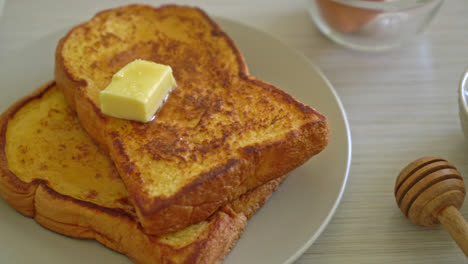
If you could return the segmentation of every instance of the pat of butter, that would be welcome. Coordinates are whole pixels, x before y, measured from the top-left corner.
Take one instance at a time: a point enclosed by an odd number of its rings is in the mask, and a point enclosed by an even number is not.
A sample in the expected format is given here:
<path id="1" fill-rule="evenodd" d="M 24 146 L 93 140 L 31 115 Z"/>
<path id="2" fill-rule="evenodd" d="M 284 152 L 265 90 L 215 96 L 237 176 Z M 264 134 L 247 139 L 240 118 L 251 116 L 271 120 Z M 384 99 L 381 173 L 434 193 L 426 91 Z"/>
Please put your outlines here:
<path id="1" fill-rule="evenodd" d="M 125 66 L 113 75 L 111 82 L 105 89 L 100 92 L 100 99 L 101 111 L 105 114 L 116 117 L 126 119 L 147 122 L 151 120 L 156 112 L 164 102 L 169 93 L 176 85 L 170 66 L 159 64 L 152 62 L 138 59 Z"/>

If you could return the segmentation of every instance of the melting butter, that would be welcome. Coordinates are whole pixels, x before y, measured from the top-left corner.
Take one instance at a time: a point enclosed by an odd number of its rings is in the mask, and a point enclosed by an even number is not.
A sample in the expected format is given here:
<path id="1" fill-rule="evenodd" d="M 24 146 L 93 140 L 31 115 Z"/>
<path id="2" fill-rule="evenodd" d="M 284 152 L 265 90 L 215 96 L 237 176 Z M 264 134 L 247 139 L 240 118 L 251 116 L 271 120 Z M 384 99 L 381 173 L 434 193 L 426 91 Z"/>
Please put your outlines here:
<path id="1" fill-rule="evenodd" d="M 138 59 L 125 66 L 113 75 L 111 82 L 105 89 L 100 92 L 100 106 L 103 113 L 114 117 L 143 122 L 151 121 L 157 110 L 161 107 L 169 93 L 176 85 L 176 82 L 173 76 L 172 68 L 169 66 L 139 59 Z"/>

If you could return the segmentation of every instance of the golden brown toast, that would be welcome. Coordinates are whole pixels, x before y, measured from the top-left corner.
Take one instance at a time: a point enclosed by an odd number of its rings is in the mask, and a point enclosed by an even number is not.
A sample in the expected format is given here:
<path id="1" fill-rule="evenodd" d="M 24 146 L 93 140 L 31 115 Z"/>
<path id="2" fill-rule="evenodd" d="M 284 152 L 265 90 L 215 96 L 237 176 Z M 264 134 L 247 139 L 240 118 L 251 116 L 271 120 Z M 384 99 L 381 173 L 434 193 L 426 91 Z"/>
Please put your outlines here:
<path id="1" fill-rule="evenodd" d="M 205 219 L 222 206 L 245 192 L 291 171 L 325 148 L 328 143 L 329 129 L 326 117 L 277 88 L 249 75 L 243 58 L 238 49 L 226 33 L 200 9 L 170 5 L 157 8 L 144 5 L 132 5 L 100 12 L 89 21 L 74 28 L 60 41 L 56 51 L 55 77 L 59 88 L 64 91 L 68 103 L 77 112 L 80 122 L 88 133 L 108 152 L 125 184 L 142 225 L 148 233 L 159 234 L 176 230 Z M 172 66 L 178 85 L 153 121 L 145 123 L 114 118 L 103 114 L 99 107 L 99 92 L 108 85 L 113 74 L 125 65 L 138 58 Z"/>
<path id="2" fill-rule="evenodd" d="M 146 235 L 138 223 L 133 206 L 129 203 L 128 194 L 110 159 L 91 139 L 81 127 L 75 114 L 67 106 L 63 95 L 53 82 L 44 86 L 15 104 L 0 117 L 0 193 L 13 207 L 26 216 L 34 217 L 37 222 L 49 229 L 72 237 L 94 239 L 108 247 L 124 254 L 137 263 L 220 263 L 235 244 L 246 224 L 246 220 L 263 204 L 277 187 L 282 178 L 271 181 L 243 195 L 238 199 L 224 206 L 205 221 L 192 225 L 174 233 L 158 236 Z"/>

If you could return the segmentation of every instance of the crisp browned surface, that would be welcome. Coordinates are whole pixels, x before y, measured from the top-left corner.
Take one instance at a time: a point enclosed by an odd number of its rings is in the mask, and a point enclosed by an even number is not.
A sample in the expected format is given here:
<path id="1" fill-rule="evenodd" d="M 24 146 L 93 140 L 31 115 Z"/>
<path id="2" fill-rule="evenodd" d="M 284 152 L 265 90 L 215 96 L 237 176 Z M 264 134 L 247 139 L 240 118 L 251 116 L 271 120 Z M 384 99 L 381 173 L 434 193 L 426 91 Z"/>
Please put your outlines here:
<path id="1" fill-rule="evenodd" d="M 141 5 L 134 5 L 101 12 L 89 21 L 72 29 L 59 43 L 56 53 L 56 75 L 57 86 L 64 91 L 69 105 L 76 110 L 83 127 L 110 154 L 126 186 L 141 222 L 147 232 L 157 234 L 175 230 L 207 218 L 221 206 L 249 190 L 289 172 L 322 150 L 328 143 L 329 128 L 326 118 L 310 107 L 304 105 L 275 87 L 248 75 L 245 63 L 238 49 L 229 37 L 201 10 L 187 7 L 169 6 L 158 8 Z M 111 76 L 127 63 L 138 58 L 154 61 L 172 66 L 178 85 L 154 120 L 148 123 L 141 123 L 113 118 L 102 114 L 99 109 L 98 94 L 110 81 Z"/>
<path id="2" fill-rule="evenodd" d="M 95 239 L 110 248 L 125 254 L 137 263 L 220 263 L 235 244 L 246 224 L 247 218 L 265 203 L 284 177 L 269 182 L 226 205 L 207 220 L 174 233 L 161 236 L 152 236 L 144 233 L 135 216 L 133 207 L 128 203 L 128 195 L 119 177 L 114 177 L 114 167 L 106 165 L 111 163 L 109 158 L 98 148 L 79 125 L 76 117 L 68 108 L 61 92 L 56 88 L 54 83 L 49 83 L 12 106 L 0 117 L 0 193 L 10 204 L 24 215 L 32 217 L 43 226 L 54 231 L 73 237 Z M 61 169 L 55 168 L 53 162 L 37 166 L 41 161 L 36 159 L 23 163 L 15 161 L 39 151 L 46 157 L 61 156 Z M 89 168 L 101 169 L 101 175 L 97 176 L 97 172 Z M 23 131 L 17 131 L 18 127 L 28 128 Z M 55 138 L 56 142 L 47 141 L 51 138 Z M 83 153 L 84 148 L 89 151 Z"/>

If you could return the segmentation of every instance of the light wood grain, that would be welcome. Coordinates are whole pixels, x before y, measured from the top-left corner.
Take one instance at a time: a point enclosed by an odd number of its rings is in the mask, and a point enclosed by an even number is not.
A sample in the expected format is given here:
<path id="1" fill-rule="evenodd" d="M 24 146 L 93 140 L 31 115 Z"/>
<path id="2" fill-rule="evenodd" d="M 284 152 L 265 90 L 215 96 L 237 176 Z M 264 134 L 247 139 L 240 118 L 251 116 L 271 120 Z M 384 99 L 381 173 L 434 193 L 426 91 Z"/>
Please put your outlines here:
<path id="1" fill-rule="evenodd" d="M 393 189 L 397 175 L 404 166 L 416 158 L 427 155 L 440 156 L 452 162 L 459 170 L 462 175 L 468 175 L 468 147 L 459 124 L 457 98 L 457 88 L 461 75 L 468 66 L 468 4 L 466 0 L 454 0 L 446 1 L 425 34 L 410 41 L 400 48 L 388 52 L 373 54 L 352 51 L 336 45 L 320 34 L 309 17 L 304 0 L 241 0 L 237 1 L 203 0 L 197 1 L 175 1 L 183 4 L 198 5 L 212 14 L 236 20 L 267 32 L 303 53 L 322 70 L 334 86 L 342 100 L 348 115 L 353 139 L 353 155 L 349 181 L 341 203 L 331 222 L 319 238 L 296 263 L 301 264 L 356 263 L 360 264 L 413 263 L 419 264 L 467 263 L 466 258 L 442 227 L 422 227 L 414 225 L 403 216 L 395 203 Z M 84 1 L 18 1 L 6 0 L 4 14 L 0 19 L 0 58 L 19 50 L 28 42 L 89 17 L 98 10 L 129 2 L 120 0 Z M 460 210 L 463 216 L 468 217 L 468 208 L 465 204 Z M 163 1 L 145 1 L 157 5 Z"/>

